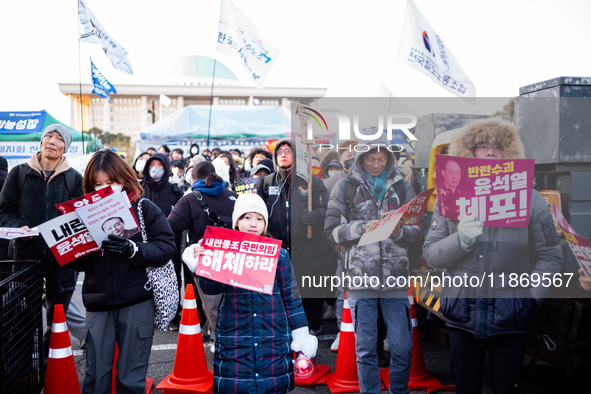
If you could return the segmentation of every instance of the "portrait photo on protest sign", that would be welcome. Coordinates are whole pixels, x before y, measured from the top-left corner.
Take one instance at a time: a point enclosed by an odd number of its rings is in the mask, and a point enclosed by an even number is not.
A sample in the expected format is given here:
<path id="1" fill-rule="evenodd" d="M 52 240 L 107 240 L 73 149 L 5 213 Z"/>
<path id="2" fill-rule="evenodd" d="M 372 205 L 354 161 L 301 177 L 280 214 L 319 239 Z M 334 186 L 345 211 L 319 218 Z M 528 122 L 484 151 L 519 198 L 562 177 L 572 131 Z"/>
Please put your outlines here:
<path id="1" fill-rule="evenodd" d="M 441 155 L 436 155 L 436 179 L 438 208 L 441 216 L 456 221 L 463 215 L 469 216 L 474 215 L 487 227 L 527 227 L 530 219 L 530 206 L 533 184 L 535 159 L 485 159 L 469 158 Z"/>
<path id="2" fill-rule="evenodd" d="M 127 195 L 123 192 L 116 192 L 91 204 L 84 206 L 76 210 L 82 220 L 87 226 L 92 236 L 98 244 L 102 244 L 102 241 L 107 239 L 109 234 L 119 235 L 128 238 L 140 231 L 139 226 L 135 218 L 130 211 L 130 204 Z"/>
<path id="3" fill-rule="evenodd" d="M 259 236 L 238 231 L 207 226 L 201 245 L 205 250 L 199 257 L 196 275 L 229 285 L 267 294 L 272 294 L 275 278 L 276 269 L 281 247 L 281 241 L 266 237 Z"/>

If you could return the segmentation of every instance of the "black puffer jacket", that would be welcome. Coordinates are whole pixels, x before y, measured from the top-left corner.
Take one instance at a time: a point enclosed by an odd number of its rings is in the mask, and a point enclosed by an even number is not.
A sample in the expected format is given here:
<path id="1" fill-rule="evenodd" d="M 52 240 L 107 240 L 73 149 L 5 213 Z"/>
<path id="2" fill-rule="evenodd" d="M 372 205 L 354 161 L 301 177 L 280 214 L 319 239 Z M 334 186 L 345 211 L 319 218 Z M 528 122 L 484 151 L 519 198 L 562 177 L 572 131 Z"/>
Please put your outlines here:
<path id="1" fill-rule="evenodd" d="M 149 299 L 153 296 L 152 291 L 146 291 L 144 287 L 147 280 L 146 267 L 160 267 L 169 261 L 176 251 L 174 236 L 165 216 L 159 208 L 148 200 L 143 200 L 142 207 L 148 239 L 148 243 L 143 243 L 141 233 L 134 234 L 130 239 L 135 242 L 139 250 L 135 258 L 129 259 L 117 253 L 106 251 L 101 256 L 101 252 L 96 252 L 68 264 L 74 269 L 85 272 L 85 276 L 82 291 L 84 306 L 89 311 L 110 311 L 139 303 Z M 131 204 L 135 214 L 139 218 L 137 211 L 137 201 Z"/>
<path id="2" fill-rule="evenodd" d="M 172 210 L 173 207 L 183 195 L 183 193 L 177 185 L 169 182 L 170 173 L 170 162 L 167 156 L 161 153 L 156 153 L 147 160 L 143 172 L 143 179 L 142 186 L 144 189 L 143 197 L 148 199 L 158 206 L 167 217 Z M 164 173 L 160 181 L 156 182 L 149 174 L 149 166 L 152 161 L 157 159 L 163 163 Z"/>
<path id="3" fill-rule="evenodd" d="M 60 216 L 60 212 L 56 209 L 55 205 L 83 195 L 82 182 L 82 176 L 75 170 L 70 168 L 66 158 L 60 163 L 51 177 L 47 181 L 41 169 L 37 154 L 28 161 L 29 167 L 22 188 L 19 194 L 18 176 L 19 166 L 15 167 L 10 171 L 0 194 L 0 225 L 4 227 L 18 227 L 27 226 L 31 228 Z M 16 239 L 14 245 L 16 254 L 31 259 L 54 263 L 57 265 L 55 258 L 40 235 L 28 241 Z M 66 182 L 66 172 L 74 172 L 74 190 L 69 191 Z"/>
<path id="4" fill-rule="evenodd" d="M 210 225 L 207 215 L 191 192 L 180 199 L 169 216 L 168 220 L 172 229 L 176 236 L 179 236 L 184 230 L 188 230 L 189 238 L 189 244 L 197 243 L 203 237 L 206 227 Z M 215 212 L 219 216 L 225 216 L 231 218 L 237 196 L 239 195 L 225 188 L 219 196 L 213 196 L 202 193 L 203 198 L 211 212 Z"/>

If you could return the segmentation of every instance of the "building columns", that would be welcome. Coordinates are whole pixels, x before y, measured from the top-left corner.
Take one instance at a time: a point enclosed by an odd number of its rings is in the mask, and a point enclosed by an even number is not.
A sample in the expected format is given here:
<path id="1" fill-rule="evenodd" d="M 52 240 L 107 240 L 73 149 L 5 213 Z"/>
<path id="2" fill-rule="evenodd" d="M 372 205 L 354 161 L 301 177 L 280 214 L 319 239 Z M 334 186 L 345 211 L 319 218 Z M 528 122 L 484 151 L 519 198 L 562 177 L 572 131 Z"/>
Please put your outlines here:
<path id="1" fill-rule="evenodd" d="M 108 99 L 104 99 L 104 121 L 103 132 L 111 132 L 111 107 L 110 98 L 106 98 Z"/>

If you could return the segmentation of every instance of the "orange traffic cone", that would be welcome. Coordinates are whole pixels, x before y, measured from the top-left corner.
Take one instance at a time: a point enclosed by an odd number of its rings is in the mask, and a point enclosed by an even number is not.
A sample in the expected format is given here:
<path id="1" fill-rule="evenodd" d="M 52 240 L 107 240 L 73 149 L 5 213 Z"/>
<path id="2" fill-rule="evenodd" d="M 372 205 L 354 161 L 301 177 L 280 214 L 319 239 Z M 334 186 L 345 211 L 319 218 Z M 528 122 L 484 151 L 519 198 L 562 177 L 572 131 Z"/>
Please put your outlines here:
<path id="1" fill-rule="evenodd" d="M 413 338 L 412 361 L 409 382 L 408 386 L 410 391 L 429 389 L 440 385 L 440 383 L 430 371 L 425 368 L 420 337 L 416 315 L 414 297 L 414 286 L 412 283 L 408 291 L 408 296 L 410 303 L 410 313 L 413 330 Z M 381 380 L 388 389 L 390 384 L 389 379 L 389 368 L 385 368 L 380 370 Z"/>
<path id="2" fill-rule="evenodd" d="M 345 298 L 343 306 L 343 313 L 341 325 L 339 349 L 338 351 L 335 372 L 326 374 L 326 381 L 331 393 L 344 393 L 359 392 L 358 372 L 357 371 L 354 326 L 352 320 L 350 309 L 347 298 Z"/>
<path id="3" fill-rule="evenodd" d="M 163 390 L 163 394 L 172 393 L 208 393 L 212 392 L 213 382 L 213 373 L 207 367 L 201 330 L 197 311 L 197 307 L 193 285 L 189 284 L 186 287 L 178 338 L 174 369 L 172 373 L 165 378 L 157 387 L 158 390 Z"/>
<path id="4" fill-rule="evenodd" d="M 44 389 L 44 394 L 67 394 L 80 393 L 80 388 L 68 330 L 63 307 L 60 303 L 54 306 L 54 320 L 52 325 L 52 329 Z"/>

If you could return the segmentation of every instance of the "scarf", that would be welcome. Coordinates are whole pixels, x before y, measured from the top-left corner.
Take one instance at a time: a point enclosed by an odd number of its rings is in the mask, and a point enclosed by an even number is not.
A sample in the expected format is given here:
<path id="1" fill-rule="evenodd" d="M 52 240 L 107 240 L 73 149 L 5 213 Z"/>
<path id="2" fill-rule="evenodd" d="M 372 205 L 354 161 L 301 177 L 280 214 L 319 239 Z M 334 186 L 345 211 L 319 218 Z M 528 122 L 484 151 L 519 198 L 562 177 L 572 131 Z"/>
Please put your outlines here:
<path id="1" fill-rule="evenodd" d="M 221 194 L 226 187 L 227 182 L 224 181 L 223 183 L 216 180 L 211 188 L 206 187 L 204 178 L 203 180 L 198 180 L 194 182 L 191 186 L 191 190 L 193 191 L 197 190 L 204 194 L 213 196 L 217 196 Z"/>
<path id="2" fill-rule="evenodd" d="M 372 176 L 364 170 L 365 177 L 369 183 L 370 187 L 370 191 L 375 198 L 378 203 L 379 204 L 386 191 L 386 183 L 387 169 L 385 169 L 380 175 L 376 177 Z"/>

